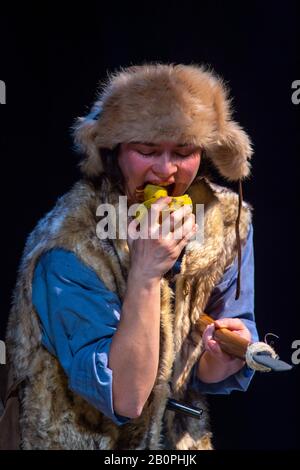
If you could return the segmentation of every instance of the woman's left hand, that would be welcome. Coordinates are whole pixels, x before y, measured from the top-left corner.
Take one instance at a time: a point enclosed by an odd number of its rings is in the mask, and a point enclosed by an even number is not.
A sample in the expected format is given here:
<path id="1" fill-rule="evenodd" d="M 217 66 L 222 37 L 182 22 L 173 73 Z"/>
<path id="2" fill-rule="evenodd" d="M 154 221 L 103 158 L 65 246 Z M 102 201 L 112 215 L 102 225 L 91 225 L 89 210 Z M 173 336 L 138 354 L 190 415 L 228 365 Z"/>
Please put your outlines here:
<path id="1" fill-rule="evenodd" d="M 225 318 L 220 320 L 216 320 L 213 324 L 207 326 L 202 337 L 204 351 L 199 361 L 198 370 L 198 376 L 200 380 L 206 383 L 214 383 L 219 382 L 236 373 L 244 366 L 245 362 L 222 351 L 217 341 L 213 337 L 215 328 L 226 328 L 251 342 L 251 334 L 249 330 L 240 319 L 232 318 Z"/>

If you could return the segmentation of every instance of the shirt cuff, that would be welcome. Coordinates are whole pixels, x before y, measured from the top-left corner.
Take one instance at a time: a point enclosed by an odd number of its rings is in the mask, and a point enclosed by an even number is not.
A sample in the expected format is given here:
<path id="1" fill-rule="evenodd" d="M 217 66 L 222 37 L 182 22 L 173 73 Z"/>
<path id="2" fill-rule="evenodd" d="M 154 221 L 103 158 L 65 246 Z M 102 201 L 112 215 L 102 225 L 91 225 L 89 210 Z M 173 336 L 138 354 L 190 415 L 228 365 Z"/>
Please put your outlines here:
<path id="1" fill-rule="evenodd" d="M 205 383 L 200 380 L 197 376 L 197 365 L 196 363 L 192 370 L 191 383 L 191 387 L 198 392 L 202 394 L 214 394 L 227 395 L 234 391 L 241 391 L 245 392 L 248 388 L 251 381 L 254 375 L 254 371 L 246 365 L 239 371 L 237 373 L 230 376 L 222 381 L 215 383 Z"/>
<path id="2" fill-rule="evenodd" d="M 99 341 L 98 345 L 91 345 L 79 351 L 74 357 L 70 376 L 69 387 L 84 398 L 91 404 L 116 424 L 120 426 L 130 421 L 130 418 L 121 416 L 115 413 L 113 406 L 112 383 L 113 376 L 112 371 L 108 366 L 108 355 L 111 342 L 111 338 L 104 341 Z"/>

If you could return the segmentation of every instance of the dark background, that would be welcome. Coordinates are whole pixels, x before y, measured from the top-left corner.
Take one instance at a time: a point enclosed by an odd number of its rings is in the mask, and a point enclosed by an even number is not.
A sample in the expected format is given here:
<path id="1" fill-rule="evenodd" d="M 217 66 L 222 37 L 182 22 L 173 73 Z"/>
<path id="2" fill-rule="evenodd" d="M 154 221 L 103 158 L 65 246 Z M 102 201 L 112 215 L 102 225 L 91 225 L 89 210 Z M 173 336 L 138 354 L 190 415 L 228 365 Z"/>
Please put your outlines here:
<path id="1" fill-rule="evenodd" d="M 235 117 L 252 137 L 255 149 L 252 177 L 245 185 L 245 197 L 254 207 L 255 252 L 256 256 L 256 318 L 261 337 L 268 332 L 277 333 L 276 348 L 282 358 L 291 362 L 292 341 L 300 339 L 299 310 L 299 234 L 297 220 L 299 212 L 299 143 L 298 124 L 300 108 L 291 102 L 292 82 L 300 78 L 299 16 L 295 1 L 277 2 L 198 2 L 164 3 L 141 3 L 139 7 L 114 4 L 103 6 L 102 2 L 86 2 L 77 6 L 73 3 L 63 10 L 57 6 L 39 7 L 27 2 L 26 6 L 0 7 L 0 79 L 7 83 L 7 104 L 0 106 L 1 203 L 2 266 L 0 339 L 4 339 L 6 322 L 18 264 L 26 238 L 40 217 L 50 210 L 58 197 L 67 191 L 79 176 L 69 130 L 75 117 L 84 114 L 94 99 L 98 80 L 105 78 L 106 71 L 132 64 L 154 61 L 182 63 L 203 63 L 210 66 L 228 82 L 234 97 Z M 279 374 L 256 374 L 248 392 L 210 398 L 215 447 L 221 449 L 296 449 L 299 445 L 299 365 L 290 372 Z"/>

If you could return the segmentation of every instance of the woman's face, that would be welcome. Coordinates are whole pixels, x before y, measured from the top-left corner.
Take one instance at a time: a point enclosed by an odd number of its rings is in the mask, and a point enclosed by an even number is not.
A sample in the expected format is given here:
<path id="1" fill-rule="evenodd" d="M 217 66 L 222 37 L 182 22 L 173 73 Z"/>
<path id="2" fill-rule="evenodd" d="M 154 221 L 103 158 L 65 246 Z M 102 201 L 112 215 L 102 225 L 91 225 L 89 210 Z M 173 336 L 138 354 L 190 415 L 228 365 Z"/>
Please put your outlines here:
<path id="1" fill-rule="evenodd" d="M 159 144 L 131 142 L 131 143 L 121 143 L 118 158 L 119 166 L 122 172 L 125 182 L 125 191 L 130 204 L 137 202 L 136 193 L 136 189 L 143 187 L 149 183 L 164 186 L 168 186 L 168 195 L 177 196 L 183 195 L 194 179 L 200 166 L 201 154 L 201 149 L 193 145 L 180 144 L 176 144 L 168 142 L 163 142 Z"/>

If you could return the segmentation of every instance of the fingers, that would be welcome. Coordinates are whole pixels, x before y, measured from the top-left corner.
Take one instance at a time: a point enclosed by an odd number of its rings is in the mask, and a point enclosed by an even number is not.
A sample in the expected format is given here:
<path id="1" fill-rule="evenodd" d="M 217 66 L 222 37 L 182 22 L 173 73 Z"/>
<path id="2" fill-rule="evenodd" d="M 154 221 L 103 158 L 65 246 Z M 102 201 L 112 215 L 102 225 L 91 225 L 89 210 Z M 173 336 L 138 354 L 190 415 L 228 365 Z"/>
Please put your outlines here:
<path id="1" fill-rule="evenodd" d="M 220 345 L 215 340 L 211 339 L 212 340 L 207 341 L 205 346 L 205 350 L 208 351 L 214 355 L 215 355 L 221 358 L 225 354 L 220 347 Z"/>
<path id="2" fill-rule="evenodd" d="M 202 338 L 204 350 L 208 352 L 219 362 L 225 364 L 230 364 L 238 370 L 244 365 L 244 362 L 240 359 L 232 356 L 224 352 L 221 348 L 218 342 L 214 339 L 215 327 L 215 323 L 207 326 L 203 333 Z"/>
<path id="3" fill-rule="evenodd" d="M 178 244 L 181 239 L 182 239 L 189 236 L 189 234 L 190 234 L 194 235 L 195 231 L 195 218 L 194 214 L 189 214 L 184 220 L 182 224 L 181 224 L 175 228 L 174 232 L 170 233 L 169 237 L 175 240 L 178 240 Z"/>
<path id="4" fill-rule="evenodd" d="M 214 354 L 221 355 L 222 355 L 222 352 L 220 347 L 216 340 L 213 339 L 214 331 L 215 333 L 215 328 L 214 324 L 209 324 L 206 328 L 203 333 L 203 334 L 202 338 L 205 349 L 206 350 Z"/>
<path id="5" fill-rule="evenodd" d="M 189 205 L 185 205 L 174 211 L 170 213 L 169 203 L 173 199 L 169 197 L 168 198 L 164 197 L 157 200 L 151 207 L 151 223 L 161 223 L 162 227 L 162 233 L 166 236 L 177 228 L 183 227 L 184 223 L 190 215 L 195 222 L 195 217 L 192 213 L 192 207 Z M 176 237 L 182 239 L 184 234 L 181 236 Z"/>
<path id="6" fill-rule="evenodd" d="M 191 238 L 192 238 L 199 227 L 195 223 L 195 218 L 191 206 L 187 205 L 183 206 L 170 214 L 168 205 L 172 199 L 171 197 L 164 197 L 159 199 L 151 206 L 151 210 L 148 211 L 148 216 L 138 219 L 132 220 L 128 226 L 129 245 L 132 244 L 131 240 L 135 240 L 139 238 L 146 239 L 161 239 L 172 245 L 178 255 Z M 167 216 L 163 220 L 161 225 L 161 215 L 163 211 Z"/>
<path id="7" fill-rule="evenodd" d="M 216 320 L 215 323 L 216 327 L 222 328 L 226 328 L 232 330 L 241 330 L 245 328 L 245 326 L 243 322 L 239 319 L 233 318 L 221 318 L 223 319 Z"/>
<path id="8" fill-rule="evenodd" d="M 207 350 L 214 353 L 215 352 L 220 353 L 221 351 L 220 347 L 217 343 L 213 338 L 214 332 L 215 332 L 215 328 L 214 324 L 212 324 L 207 326 L 203 333 L 202 339 L 204 344 L 205 350 Z"/>
<path id="9" fill-rule="evenodd" d="M 172 201 L 172 197 L 162 197 L 164 198 L 159 198 L 156 202 L 151 205 L 150 214 L 151 220 L 151 224 L 154 223 L 159 223 L 160 221 L 161 213 L 163 210 L 167 210 L 169 208 L 168 204 Z"/>
<path id="10" fill-rule="evenodd" d="M 161 212 L 169 207 L 168 205 L 171 201 L 171 197 L 164 197 L 160 198 L 152 204 L 150 210 L 141 204 L 138 208 L 139 216 L 132 220 L 128 226 L 128 233 L 129 237 L 135 240 L 139 238 L 146 239 L 150 238 L 155 239 L 159 239 L 160 225 L 160 220 Z"/>
<path id="11" fill-rule="evenodd" d="M 189 241 L 195 234 L 198 229 L 198 227 L 196 224 L 191 231 L 181 239 L 177 245 L 178 250 L 179 248 L 180 253 L 185 246 L 186 246 Z"/>
<path id="12" fill-rule="evenodd" d="M 176 229 L 177 225 L 182 226 L 184 222 L 184 221 L 188 216 L 192 214 L 192 207 L 188 205 L 185 205 L 170 214 L 170 230 L 173 231 Z"/>
<path id="13" fill-rule="evenodd" d="M 143 239 L 153 238 L 158 238 L 158 235 L 155 234 L 159 228 L 159 224 L 153 224 L 150 228 L 148 222 L 148 216 L 141 219 L 142 220 L 135 218 L 129 222 L 128 227 L 128 244 L 130 248 L 134 240 Z"/>
<path id="14" fill-rule="evenodd" d="M 207 341 L 212 340 L 214 335 L 215 327 L 213 323 L 209 325 L 208 325 L 205 329 L 202 336 L 202 340 L 204 344 L 205 346 L 207 342 Z"/>
<path id="15" fill-rule="evenodd" d="M 209 324 L 203 332 L 202 339 L 205 351 L 207 351 L 215 357 L 218 361 L 222 362 L 226 362 L 226 363 L 232 360 L 231 356 L 230 356 L 222 351 L 219 344 L 218 343 L 213 337 L 215 330 L 215 325 L 213 324 Z"/>
<path id="16" fill-rule="evenodd" d="M 137 229 L 140 223 L 137 219 L 133 218 L 128 225 L 127 229 L 128 235 L 128 243 L 130 247 L 132 244 L 132 240 L 134 240 L 138 238 L 139 234 Z"/>
<path id="17" fill-rule="evenodd" d="M 192 207 L 189 205 L 185 205 L 170 213 L 169 204 L 172 200 L 170 196 L 160 198 L 152 204 L 150 210 L 145 209 L 143 216 L 139 217 L 136 223 L 132 225 L 132 233 L 140 224 L 140 233 L 148 232 L 155 235 L 159 232 L 162 238 L 166 238 L 180 240 L 187 235 L 195 224 L 195 217 L 192 213 Z M 174 233 L 174 236 L 170 236 L 170 233 Z M 156 235 L 152 238 L 158 238 Z M 139 210 L 143 210 L 142 206 Z"/>
<path id="18" fill-rule="evenodd" d="M 148 215 L 147 221 L 148 227 L 145 225 L 143 229 L 143 234 L 149 234 L 151 238 L 157 239 L 160 238 L 162 230 L 161 227 L 162 215 L 163 211 L 168 212 L 169 206 L 168 204 L 171 202 L 172 198 L 170 197 L 164 197 L 158 199 L 155 203 L 151 205 Z"/>
<path id="19" fill-rule="evenodd" d="M 222 318 L 224 319 L 216 320 L 215 323 L 216 328 L 226 328 L 232 331 L 250 341 L 251 341 L 251 333 L 243 322 L 242 320 L 233 318 Z"/>

